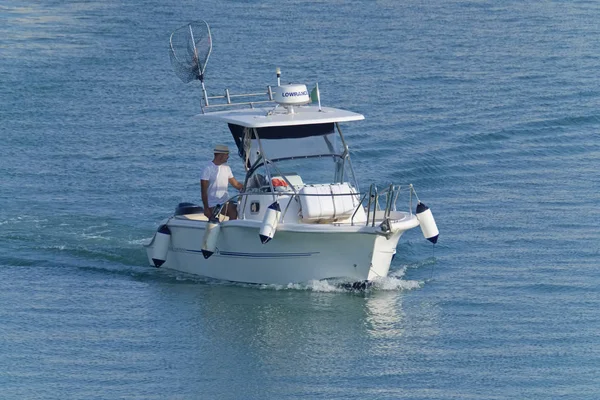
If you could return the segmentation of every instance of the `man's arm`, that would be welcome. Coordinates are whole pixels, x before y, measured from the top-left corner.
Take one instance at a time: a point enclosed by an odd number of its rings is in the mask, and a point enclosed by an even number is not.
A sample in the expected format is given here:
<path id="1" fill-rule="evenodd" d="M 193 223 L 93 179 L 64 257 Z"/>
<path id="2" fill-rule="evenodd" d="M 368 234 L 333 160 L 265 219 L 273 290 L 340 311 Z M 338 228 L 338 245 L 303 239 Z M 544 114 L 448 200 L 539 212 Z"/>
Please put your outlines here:
<path id="1" fill-rule="evenodd" d="M 212 211 L 209 207 L 208 197 L 208 193 L 209 181 L 207 180 L 201 180 L 201 195 L 204 208 L 204 215 L 209 219 L 213 218 L 212 217 Z"/>
<path id="2" fill-rule="evenodd" d="M 242 184 L 235 179 L 235 177 L 230 177 L 228 181 L 233 187 L 240 191 L 243 189 L 243 184 Z"/>

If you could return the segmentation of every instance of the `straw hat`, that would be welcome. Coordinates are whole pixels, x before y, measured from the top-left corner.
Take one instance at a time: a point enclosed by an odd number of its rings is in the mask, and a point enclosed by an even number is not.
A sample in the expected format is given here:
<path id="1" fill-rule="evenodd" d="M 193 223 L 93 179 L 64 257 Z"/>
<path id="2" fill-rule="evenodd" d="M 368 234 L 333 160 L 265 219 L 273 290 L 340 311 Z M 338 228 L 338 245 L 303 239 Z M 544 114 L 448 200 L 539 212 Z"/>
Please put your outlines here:
<path id="1" fill-rule="evenodd" d="M 229 149 L 228 146 L 220 144 L 217 144 L 214 149 L 214 153 L 219 154 L 227 154 L 229 153 Z"/>

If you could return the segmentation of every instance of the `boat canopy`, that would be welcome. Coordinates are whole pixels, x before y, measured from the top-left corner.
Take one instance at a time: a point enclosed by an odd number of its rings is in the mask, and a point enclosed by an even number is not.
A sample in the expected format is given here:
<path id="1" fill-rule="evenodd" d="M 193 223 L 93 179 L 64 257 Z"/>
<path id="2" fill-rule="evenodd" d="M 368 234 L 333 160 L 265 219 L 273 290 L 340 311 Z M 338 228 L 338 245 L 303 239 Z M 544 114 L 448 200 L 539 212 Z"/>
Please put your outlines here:
<path id="1" fill-rule="evenodd" d="M 199 117 L 227 123 L 238 149 L 240 157 L 244 160 L 248 168 L 261 158 L 273 161 L 304 157 L 327 156 L 343 156 L 345 148 L 335 129 L 336 123 L 361 120 L 365 117 L 360 114 L 344 110 L 332 108 L 319 108 L 315 106 L 294 107 L 293 112 L 284 108 L 274 108 L 248 109 L 221 111 L 203 114 Z"/>
<path id="2" fill-rule="evenodd" d="M 224 122 L 230 124 L 238 125 L 249 128 L 279 127 L 297 125 L 309 125 L 364 120 L 364 115 L 336 108 L 324 107 L 320 110 L 317 106 L 311 105 L 307 106 L 297 106 L 293 108 L 293 112 L 283 106 L 272 108 L 254 108 L 250 109 L 246 108 L 212 112 L 198 115 L 199 118 Z"/>

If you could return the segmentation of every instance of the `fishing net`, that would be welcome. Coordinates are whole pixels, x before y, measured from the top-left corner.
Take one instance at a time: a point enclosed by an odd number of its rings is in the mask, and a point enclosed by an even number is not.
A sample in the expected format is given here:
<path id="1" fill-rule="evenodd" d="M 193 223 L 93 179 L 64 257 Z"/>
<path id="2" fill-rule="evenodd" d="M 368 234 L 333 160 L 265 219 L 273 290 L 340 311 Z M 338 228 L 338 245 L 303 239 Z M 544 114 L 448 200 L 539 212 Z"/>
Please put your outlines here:
<path id="1" fill-rule="evenodd" d="M 187 24 L 175 30 L 171 35 L 169 52 L 172 66 L 175 73 L 185 84 L 196 79 L 203 81 L 205 68 L 212 49 L 212 43 L 209 25 L 204 21 L 195 21 Z"/>

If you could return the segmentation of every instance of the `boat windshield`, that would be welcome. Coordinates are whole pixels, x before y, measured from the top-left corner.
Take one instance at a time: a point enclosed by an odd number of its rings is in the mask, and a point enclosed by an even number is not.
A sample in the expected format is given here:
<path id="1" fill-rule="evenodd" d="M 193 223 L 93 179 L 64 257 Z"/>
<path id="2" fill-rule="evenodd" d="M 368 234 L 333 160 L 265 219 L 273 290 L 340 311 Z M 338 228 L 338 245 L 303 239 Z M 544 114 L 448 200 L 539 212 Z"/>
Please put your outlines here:
<path id="1" fill-rule="evenodd" d="M 323 156 L 342 156 L 344 152 L 344 145 L 335 129 L 334 124 L 322 124 L 268 128 L 252 129 L 230 124 L 229 126 L 239 151 L 240 156 L 246 161 L 246 165 L 250 167 L 258 161 L 265 158 L 271 161 L 300 158 Z"/>
<path id="2" fill-rule="evenodd" d="M 260 155 L 264 154 L 269 160 L 274 161 L 285 159 L 301 158 L 328 155 L 341 155 L 343 151 L 335 134 L 316 136 L 297 139 L 261 140 L 259 145 L 258 140 L 251 140 L 249 151 L 249 159 L 252 164 L 258 160 Z"/>
<path id="3" fill-rule="evenodd" d="M 307 183 L 340 183 L 349 181 L 356 186 L 354 178 L 350 173 L 347 162 L 341 158 L 328 156 L 318 156 L 307 159 L 288 159 L 265 164 L 259 163 L 249 170 L 246 177 L 248 189 L 265 187 L 269 186 L 268 181 L 269 177 L 285 180 L 284 176 L 292 186 L 301 186 Z M 285 184 L 283 186 L 287 187 L 289 185 Z"/>

